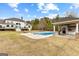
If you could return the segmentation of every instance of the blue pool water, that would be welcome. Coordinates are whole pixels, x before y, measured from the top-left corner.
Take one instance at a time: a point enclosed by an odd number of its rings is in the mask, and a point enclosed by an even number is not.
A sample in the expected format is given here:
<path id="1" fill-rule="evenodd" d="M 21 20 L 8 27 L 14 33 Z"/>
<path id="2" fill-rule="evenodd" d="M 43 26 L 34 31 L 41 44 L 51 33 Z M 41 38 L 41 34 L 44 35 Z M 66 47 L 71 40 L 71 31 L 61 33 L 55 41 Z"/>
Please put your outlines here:
<path id="1" fill-rule="evenodd" d="M 55 33 L 53 32 L 36 32 L 32 33 L 34 34 L 37 35 L 35 34 L 42 35 L 53 35 Z"/>

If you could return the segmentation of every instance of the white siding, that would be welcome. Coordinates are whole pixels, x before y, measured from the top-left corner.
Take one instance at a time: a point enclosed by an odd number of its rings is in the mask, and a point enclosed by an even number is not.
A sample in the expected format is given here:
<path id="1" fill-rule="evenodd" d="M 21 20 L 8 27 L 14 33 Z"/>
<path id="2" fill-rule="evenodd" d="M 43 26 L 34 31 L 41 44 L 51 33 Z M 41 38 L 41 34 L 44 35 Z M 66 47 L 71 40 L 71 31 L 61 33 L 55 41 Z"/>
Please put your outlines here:
<path id="1" fill-rule="evenodd" d="M 6 20 L 5 23 L 12 23 L 16 25 L 16 23 L 20 23 L 22 25 L 19 27 L 24 28 L 26 25 L 26 23 L 18 21 L 16 21 Z"/>
<path id="2" fill-rule="evenodd" d="M 5 28 L 6 25 L 4 24 L 0 24 L 2 27 L 3 28 Z"/>

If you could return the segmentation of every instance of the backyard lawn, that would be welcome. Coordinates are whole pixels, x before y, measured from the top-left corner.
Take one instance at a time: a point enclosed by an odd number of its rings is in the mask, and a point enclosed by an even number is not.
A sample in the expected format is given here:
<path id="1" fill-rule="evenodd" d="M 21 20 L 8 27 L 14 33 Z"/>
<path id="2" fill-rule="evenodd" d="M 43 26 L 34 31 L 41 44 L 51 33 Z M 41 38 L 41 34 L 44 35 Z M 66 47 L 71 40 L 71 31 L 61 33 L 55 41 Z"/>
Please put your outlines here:
<path id="1" fill-rule="evenodd" d="M 37 40 L 31 39 L 27 37 L 21 35 L 20 36 L 21 32 L 15 32 L 7 31 L 3 31 L 1 32 L 0 33 L 0 53 L 5 53 L 9 55 L 15 55 L 22 56 L 20 55 L 25 56 L 29 56 L 27 55 L 34 56 L 57 56 L 68 55 L 66 56 L 71 55 L 71 56 L 74 55 L 79 55 L 79 39 L 73 39 L 75 40 L 71 39 L 72 40 L 68 39 L 54 36 L 48 38 Z"/>

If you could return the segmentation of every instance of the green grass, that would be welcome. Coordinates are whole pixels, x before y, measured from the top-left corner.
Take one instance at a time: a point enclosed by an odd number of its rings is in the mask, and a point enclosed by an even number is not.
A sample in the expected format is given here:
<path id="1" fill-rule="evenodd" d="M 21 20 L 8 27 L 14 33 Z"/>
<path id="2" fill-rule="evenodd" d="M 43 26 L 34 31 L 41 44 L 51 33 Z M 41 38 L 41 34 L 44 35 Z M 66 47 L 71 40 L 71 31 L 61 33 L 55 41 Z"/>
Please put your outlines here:
<path id="1" fill-rule="evenodd" d="M 34 40 L 24 36 L 20 35 L 22 33 L 18 32 L 4 31 L 2 32 L 0 32 L 0 53 L 8 53 L 8 55 L 27 55 L 25 56 L 29 55 L 33 55 L 38 56 L 36 55 L 40 55 L 44 56 L 43 55 L 47 56 L 51 56 L 66 55 L 79 55 L 79 40 L 78 39 L 76 40 L 71 40 L 60 38 L 54 36 L 47 38 L 39 40 Z"/>

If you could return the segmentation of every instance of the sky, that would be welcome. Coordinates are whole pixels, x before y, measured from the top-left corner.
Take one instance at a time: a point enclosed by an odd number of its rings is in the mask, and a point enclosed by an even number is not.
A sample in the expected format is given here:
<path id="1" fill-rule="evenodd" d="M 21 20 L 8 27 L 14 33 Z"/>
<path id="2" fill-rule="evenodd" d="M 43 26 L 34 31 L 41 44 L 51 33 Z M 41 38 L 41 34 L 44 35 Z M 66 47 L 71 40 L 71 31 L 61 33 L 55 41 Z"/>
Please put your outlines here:
<path id="1" fill-rule="evenodd" d="M 14 17 L 19 18 L 23 17 L 25 19 L 23 20 L 29 21 L 27 20 L 32 20 L 36 18 L 40 18 L 45 17 L 53 18 L 58 14 L 62 17 L 66 15 L 64 14 L 68 11 L 75 11 L 78 15 L 79 13 L 79 4 L 73 3 L 0 3 L 0 18 L 4 18 L 2 19 L 7 18 Z"/>

